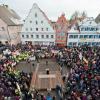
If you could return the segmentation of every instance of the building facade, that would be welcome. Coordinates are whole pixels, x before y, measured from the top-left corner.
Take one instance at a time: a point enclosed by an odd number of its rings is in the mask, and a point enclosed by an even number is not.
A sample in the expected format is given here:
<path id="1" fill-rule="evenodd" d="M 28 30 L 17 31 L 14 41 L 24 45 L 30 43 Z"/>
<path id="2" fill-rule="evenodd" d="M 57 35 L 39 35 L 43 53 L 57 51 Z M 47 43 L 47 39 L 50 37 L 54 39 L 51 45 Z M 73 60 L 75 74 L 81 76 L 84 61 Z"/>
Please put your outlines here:
<path id="1" fill-rule="evenodd" d="M 79 25 L 74 25 L 68 33 L 68 37 L 67 46 L 80 46 L 84 45 L 95 46 L 100 46 L 100 31 L 98 25 L 99 24 L 96 24 L 95 20 L 92 18 L 85 18 L 84 20 L 79 23 L 77 24 Z"/>
<path id="2" fill-rule="evenodd" d="M 25 21 L 22 28 L 21 35 L 21 40 L 24 45 L 26 42 L 32 43 L 34 45 L 55 45 L 55 31 L 53 29 L 49 20 L 43 11 L 39 8 L 37 4 L 33 4 L 32 8 L 29 13 L 26 19 L 25 20 Z"/>
<path id="3" fill-rule="evenodd" d="M 16 13 L 16 12 L 11 9 L 6 5 L 1 5 L 0 8 L 0 42 L 4 44 L 7 43 L 12 44 L 10 45 L 15 44 L 15 45 L 21 42 L 20 35 L 19 33 L 21 32 L 21 27 L 22 27 L 21 23 L 20 18 Z"/>
<path id="4" fill-rule="evenodd" d="M 53 29 L 56 31 L 56 42 L 55 42 L 57 46 L 62 46 L 60 47 L 66 46 L 66 40 L 67 42 L 66 38 L 67 40 L 67 35 L 68 27 L 69 23 L 65 16 L 65 14 L 63 14 L 59 17 L 58 18 L 56 22 L 52 22 Z"/>

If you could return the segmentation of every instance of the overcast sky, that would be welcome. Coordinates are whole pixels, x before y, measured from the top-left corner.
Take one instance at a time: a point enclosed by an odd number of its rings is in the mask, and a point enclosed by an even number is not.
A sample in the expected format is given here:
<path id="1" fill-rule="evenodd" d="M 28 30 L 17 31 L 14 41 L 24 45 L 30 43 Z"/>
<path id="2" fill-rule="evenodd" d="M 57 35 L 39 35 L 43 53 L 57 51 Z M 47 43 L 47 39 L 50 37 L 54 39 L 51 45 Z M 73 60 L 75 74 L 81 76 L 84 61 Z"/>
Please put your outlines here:
<path id="1" fill-rule="evenodd" d="M 33 3 L 37 3 L 40 8 L 45 12 L 49 19 L 54 20 L 56 21 L 58 17 L 59 16 L 63 13 L 65 13 L 66 16 L 69 20 L 70 18 L 73 13 L 73 12 L 77 11 L 82 12 L 82 11 L 86 11 L 89 17 L 93 17 L 95 18 L 100 12 L 100 0 L 0 0 L 0 4 L 4 4 L 3 3 L 8 5 L 16 11 L 17 11 L 17 12 L 22 18 L 23 20 L 26 17 L 29 11 L 32 7 Z"/>

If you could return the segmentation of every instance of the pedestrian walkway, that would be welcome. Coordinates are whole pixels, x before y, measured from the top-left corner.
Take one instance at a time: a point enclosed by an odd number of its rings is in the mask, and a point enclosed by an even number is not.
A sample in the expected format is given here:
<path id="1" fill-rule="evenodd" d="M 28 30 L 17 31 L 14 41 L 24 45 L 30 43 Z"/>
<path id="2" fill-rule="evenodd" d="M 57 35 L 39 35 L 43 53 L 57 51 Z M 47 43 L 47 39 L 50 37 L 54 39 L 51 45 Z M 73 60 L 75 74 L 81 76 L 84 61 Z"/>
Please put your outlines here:
<path id="1" fill-rule="evenodd" d="M 40 90 L 43 89 L 50 89 L 50 88 L 54 89 L 55 88 L 57 84 L 62 84 L 62 80 L 61 77 L 62 79 L 59 69 L 61 68 L 59 66 L 54 60 L 50 59 L 44 59 L 43 61 L 42 59 L 37 67 L 35 72 L 33 72 L 33 75 L 31 83 L 31 87 L 34 87 Z M 46 70 L 47 69 L 49 69 L 49 73 L 50 71 L 49 75 L 47 75 Z M 48 65 L 46 65 L 46 61 L 48 60 Z"/>

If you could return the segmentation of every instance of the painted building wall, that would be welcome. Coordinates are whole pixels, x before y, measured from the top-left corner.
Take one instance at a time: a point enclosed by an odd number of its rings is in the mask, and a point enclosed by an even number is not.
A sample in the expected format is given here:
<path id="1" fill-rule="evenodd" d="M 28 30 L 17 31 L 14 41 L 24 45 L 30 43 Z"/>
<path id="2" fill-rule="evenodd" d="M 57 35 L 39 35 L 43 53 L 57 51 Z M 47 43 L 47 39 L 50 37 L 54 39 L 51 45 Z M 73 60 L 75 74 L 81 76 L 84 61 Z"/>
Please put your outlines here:
<path id="1" fill-rule="evenodd" d="M 59 47 L 61 45 L 62 46 L 66 46 L 66 43 L 67 39 L 66 41 L 67 37 L 68 25 L 69 24 L 65 16 L 65 14 L 63 14 L 59 17 L 58 18 L 58 19 L 56 23 L 56 43 Z"/>

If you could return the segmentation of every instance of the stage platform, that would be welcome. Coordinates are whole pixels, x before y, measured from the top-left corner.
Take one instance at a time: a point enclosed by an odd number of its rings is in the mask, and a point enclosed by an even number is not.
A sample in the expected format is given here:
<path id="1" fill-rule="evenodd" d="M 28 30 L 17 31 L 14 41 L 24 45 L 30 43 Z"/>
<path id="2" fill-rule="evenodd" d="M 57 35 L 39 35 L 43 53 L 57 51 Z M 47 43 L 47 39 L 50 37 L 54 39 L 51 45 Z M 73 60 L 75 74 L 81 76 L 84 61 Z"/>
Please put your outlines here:
<path id="1" fill-rule="evenodd" d="M 51 89 L 55 89 L 56 85 L 58 84 L 62 84 L 62 79 L 61 75 L 59 71 L 54 71 L 53 73 L 53 71 L 48 74 L 48 75 L 44 72 L 33 73 L 33 75 L 31 83 L 31 88 L 35 88 L 39 90 L 44 90 Z"/>

